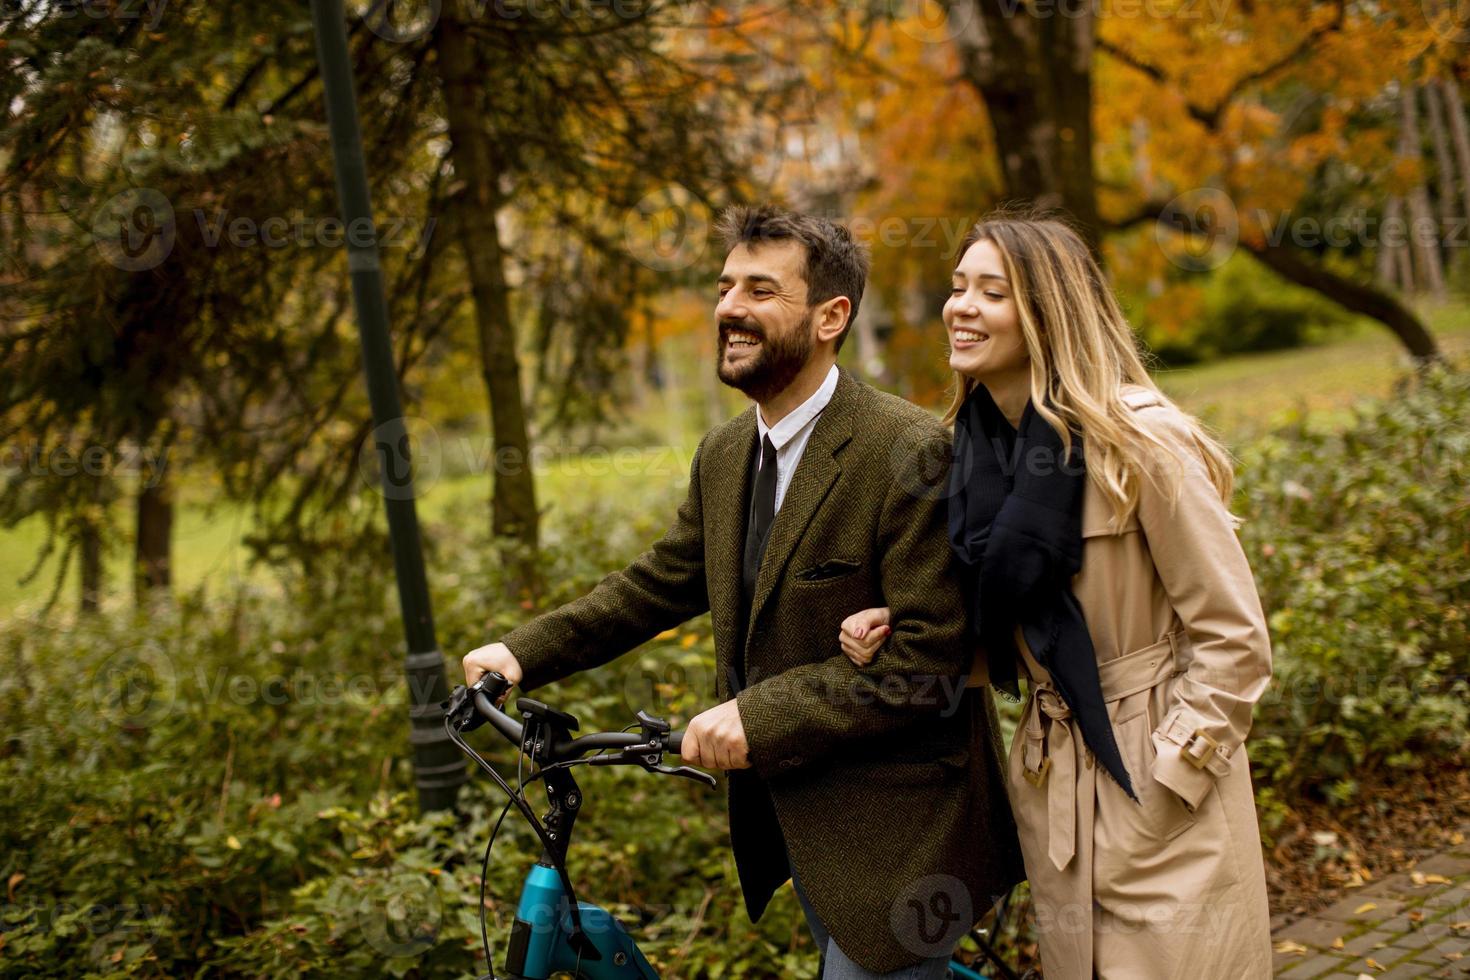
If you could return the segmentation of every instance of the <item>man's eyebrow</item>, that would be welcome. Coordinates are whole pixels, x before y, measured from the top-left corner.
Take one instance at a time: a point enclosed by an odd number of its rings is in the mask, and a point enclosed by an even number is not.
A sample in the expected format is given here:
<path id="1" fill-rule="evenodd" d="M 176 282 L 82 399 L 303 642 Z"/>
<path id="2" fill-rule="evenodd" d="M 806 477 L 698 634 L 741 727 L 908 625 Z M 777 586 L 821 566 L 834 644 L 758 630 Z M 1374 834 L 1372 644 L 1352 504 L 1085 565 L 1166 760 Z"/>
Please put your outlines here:
<path id="1" fill-rule="evenodd" d="M 758 283 L 769 284 L 780 288 L 781 284 L 780 280 L 772 275 L 761 273 L 753 273 L 743 276 L 748 283 Z M 728 274 L 722 274 L 717 281 L 719 285 L 732 285 L 735 281 L 735 277 Z"/>

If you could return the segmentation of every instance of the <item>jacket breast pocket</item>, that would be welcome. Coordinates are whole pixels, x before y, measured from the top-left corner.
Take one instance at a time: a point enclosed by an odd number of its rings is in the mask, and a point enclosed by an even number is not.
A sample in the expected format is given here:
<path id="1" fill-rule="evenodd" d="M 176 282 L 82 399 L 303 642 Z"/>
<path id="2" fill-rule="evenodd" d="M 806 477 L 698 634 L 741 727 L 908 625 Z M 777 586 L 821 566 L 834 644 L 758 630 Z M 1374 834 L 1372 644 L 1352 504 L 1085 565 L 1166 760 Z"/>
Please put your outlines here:
<path id="1" fill-rule="evenodd" d="M 862 567 L 861 563 L 855 560 L 846 558 L 830 558 L 797 570 L 794 575 L 795 581 L 808 583 L 817 582 L 824 582 L 847 577 L 857 573 Z"/>

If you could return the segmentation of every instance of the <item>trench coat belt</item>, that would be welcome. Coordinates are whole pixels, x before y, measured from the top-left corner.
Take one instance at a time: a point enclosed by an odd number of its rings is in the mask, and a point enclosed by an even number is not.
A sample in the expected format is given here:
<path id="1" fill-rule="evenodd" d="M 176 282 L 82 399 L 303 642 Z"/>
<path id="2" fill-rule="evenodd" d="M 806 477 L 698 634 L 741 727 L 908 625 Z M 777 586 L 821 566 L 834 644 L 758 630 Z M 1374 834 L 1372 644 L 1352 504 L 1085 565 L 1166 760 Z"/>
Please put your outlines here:
<path id="1" fill-rule="evenodd" d="M 1086 752 L 1086 765 L 1090 770 L 1094 765 L 1092 754 L 1082 743 L 1080 732 L 1075 729 L 1072 711 L 1048 678 L 1034 683 L 1023 715 L 1023 776 L 1036 787 L 1047 786 L 1048 857 L 1059 871 L 1064 869 L 1076 853 L 1077 766 L 1079 746 Z M 1098 665 L 1104 703 L 1110 703 L 1151 688 L 1175 673 L 1179 648 L 1184 641 L 1182 629 L 1177 629 L 1158 642 Z"/>

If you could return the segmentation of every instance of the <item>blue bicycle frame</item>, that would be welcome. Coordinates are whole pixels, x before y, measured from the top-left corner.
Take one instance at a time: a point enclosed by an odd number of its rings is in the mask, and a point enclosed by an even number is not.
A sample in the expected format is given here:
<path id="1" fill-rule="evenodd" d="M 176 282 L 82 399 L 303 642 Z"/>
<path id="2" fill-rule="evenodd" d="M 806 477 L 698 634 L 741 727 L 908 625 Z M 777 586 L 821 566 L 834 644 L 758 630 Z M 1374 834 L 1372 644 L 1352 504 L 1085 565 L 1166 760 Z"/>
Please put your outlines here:
<path id="1" fill-rule="evenodd" d="M 577 903 L 583 934 L 597 956 L 592 959 L 585 945 L 581 955 L 573 948 L 571 915 L 566 911 L 567 895 L 559 874 L 553 867 L 539 863 L 532 867 L 524 883 L 507 953 L 506 968 L 510 975 L 525 980 L 544 980 L 557 973 L 567 973 L 590 980 L 658 980 L 658 975 L 618 920 L 601 907 L 585 902 Z"/>
<path id="2" fill-rule="evenodd" d="M 570 914 L 563 912 L 567 898 L 558 872 L 550 866 L 538 863 L 531 868 L 522 890 L 506 960 L 507 973 L 518 980 L 544 980 L 561 972 L 587 980 L 658 980 L 658 975 L 621 923 L 605 910 L 588 902 L 578 902 L 582 930 L 598 954 L 597 960 L 576 954 L 571 941 L 572 926 Z M 987 976 L 953 959 L 950 963 L 950 980 L 991 980 Z"/>

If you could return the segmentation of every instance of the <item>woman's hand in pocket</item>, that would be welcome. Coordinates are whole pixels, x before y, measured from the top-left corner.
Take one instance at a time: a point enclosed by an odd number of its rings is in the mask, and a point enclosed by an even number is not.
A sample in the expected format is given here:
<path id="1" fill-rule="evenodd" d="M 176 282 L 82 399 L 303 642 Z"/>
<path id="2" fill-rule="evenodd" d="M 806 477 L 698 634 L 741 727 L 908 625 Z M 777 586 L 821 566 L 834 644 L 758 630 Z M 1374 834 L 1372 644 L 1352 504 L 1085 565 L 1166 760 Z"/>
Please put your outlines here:
<path id="1" fill-rule="evenodd" d="M 890 608 L 878 607 L 864 610 L 847 617 L 841 625 L 839 639 L 843 653 L 857 666 L 862 667 L 871 662 L 878 651 L 891 633 L 890 620 Z"/>

